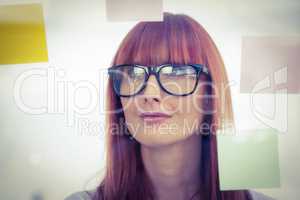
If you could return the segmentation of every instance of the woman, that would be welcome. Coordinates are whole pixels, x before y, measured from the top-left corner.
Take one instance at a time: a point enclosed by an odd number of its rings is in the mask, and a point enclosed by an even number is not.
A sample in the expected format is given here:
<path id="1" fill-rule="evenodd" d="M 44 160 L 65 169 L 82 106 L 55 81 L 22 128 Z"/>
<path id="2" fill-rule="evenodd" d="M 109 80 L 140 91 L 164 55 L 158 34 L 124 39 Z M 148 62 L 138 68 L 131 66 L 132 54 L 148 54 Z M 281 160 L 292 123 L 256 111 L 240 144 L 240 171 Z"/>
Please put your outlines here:
<path id="1" fill-rule="evenodd" d="M 204 28 L 189 16 L 164 13 L 163 22 L 140 22 L 130 31 L 122 42 L 113 61 L 113 66 L 109 68 L 109 78 L 107 94 L 107 109 L 108 113 L 106 117 L 107 159 L 105 177 L 94 191 L 78 192 L 70 196 L 66 200 L 84 199 L 99 200 L 155 200 L 188 200 L 192 199 L 219 200 L 233 200 L 270 199 L 263 195 L 245 190 L 235 191 L 220 191 L 217 157 L 216 131 L 233 124 L 233 116 L 230 92 L 225 68 L 221 57 L 214 43 Z"/>

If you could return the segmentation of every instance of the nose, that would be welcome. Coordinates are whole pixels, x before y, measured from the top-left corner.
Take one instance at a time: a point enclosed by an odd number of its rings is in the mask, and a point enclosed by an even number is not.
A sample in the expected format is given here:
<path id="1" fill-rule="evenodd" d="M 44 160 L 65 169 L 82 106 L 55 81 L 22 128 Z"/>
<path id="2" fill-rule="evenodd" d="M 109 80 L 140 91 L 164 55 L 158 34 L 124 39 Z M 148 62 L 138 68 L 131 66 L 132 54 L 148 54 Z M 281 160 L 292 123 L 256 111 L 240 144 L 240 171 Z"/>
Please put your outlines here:
<path id="1" fill-rule="evenodd" d="M 148 80 L 146 86 L 142 92 L 140 96 L 145 102 L 152 101 L 157 101 L 157 102 L 161 100 L 161 90 L 159 85 L 154 75 L 150 75 Z"/>

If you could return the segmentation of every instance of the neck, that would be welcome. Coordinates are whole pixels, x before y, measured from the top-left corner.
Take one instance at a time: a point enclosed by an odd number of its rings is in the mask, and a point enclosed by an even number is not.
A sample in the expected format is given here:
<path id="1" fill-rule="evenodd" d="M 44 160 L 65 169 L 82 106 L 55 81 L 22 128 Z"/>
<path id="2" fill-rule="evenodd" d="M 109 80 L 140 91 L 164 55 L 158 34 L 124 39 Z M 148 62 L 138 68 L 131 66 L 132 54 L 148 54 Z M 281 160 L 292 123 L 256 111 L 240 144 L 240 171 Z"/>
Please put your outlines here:
<path id="1" fill-rule="evenodd" d="M 153 185 L 159 200 L 172 199 L 188 199 L 199 189 L 200 185 L 200 173 L 201 143 L 201 137 L 195 134 L 184 140 L 171 144 L 158 147 L 149 147 L 142 145 L 141 148 L 141 152 L 144 165 L 147 173 Z"/>

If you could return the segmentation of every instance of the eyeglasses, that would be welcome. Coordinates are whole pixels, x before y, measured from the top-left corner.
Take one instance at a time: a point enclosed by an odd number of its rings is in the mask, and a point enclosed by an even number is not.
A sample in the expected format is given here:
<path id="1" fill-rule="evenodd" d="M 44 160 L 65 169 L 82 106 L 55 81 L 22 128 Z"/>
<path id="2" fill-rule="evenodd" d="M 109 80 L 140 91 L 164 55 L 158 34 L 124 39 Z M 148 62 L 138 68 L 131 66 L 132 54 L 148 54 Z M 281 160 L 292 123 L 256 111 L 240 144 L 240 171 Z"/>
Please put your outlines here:
<path id="1" fill-rule="evenodd" d="M 108 69 L 108 73 L 111 77 L 113 82 L 113 87 L 115 92 L 118 96 L 125 97 L 130 97 L 139 94 L 146 86 L 146 84 L 151 74 L 155 76 L 161 89 L 167 93 L 171 95 L 180 96 L 184 96 L 192 94 L 195 90 L 197 86 L 200 73 L 205 73 L 203 74 L 209 75 L 208 69 L 204 65 L 198 64 L 184 64 L 180 65 L 176 64 L 165 64 L 158 66 L 149 66 L 149 67 L 136 64 L 124 64 L 113 66 Z"/>

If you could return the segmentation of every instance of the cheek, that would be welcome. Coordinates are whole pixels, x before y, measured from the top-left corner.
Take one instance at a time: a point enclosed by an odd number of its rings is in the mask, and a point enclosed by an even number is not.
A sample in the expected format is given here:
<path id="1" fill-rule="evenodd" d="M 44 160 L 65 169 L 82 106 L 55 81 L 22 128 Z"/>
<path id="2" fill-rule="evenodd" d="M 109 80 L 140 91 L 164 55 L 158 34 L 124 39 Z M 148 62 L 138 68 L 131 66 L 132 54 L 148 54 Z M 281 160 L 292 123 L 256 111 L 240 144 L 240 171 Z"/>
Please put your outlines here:
<path id="1" fill-rule="evenodd" d="M 190 133 L 192 132 L 199 127 L 203 119 L 203 114 L 202 97 L 200 92 L 199 90 L 194 92 L 193 94 L 180 99 L 181 101 L 180 111 L 178 114 L 178 123 L 180 123 L 184 130 L 182 131 Z"/>
<path id="2" fill-rule="evenodd" d="M 135 110 L 136 110 L 132 101 L 126 98 L 127 99 L 121 99 L 122 108 L 123 110 L 126 121 L 132 121 L 134 116 Z"/>
<path id="3" fill-rule="evenodd" d="M 180 113 L 182 120 L 181 124 L 183 121 L 185 125 L 188 128 L 194 127 L 198 126 L 202 119 L 202 115 L 200 110 L 198 109 L 202 109 L 200 107 L 199 99 L 197 99 L 190 97 L 192 98 L 186 99 L 188 101 L 183 102 L 183 108 L 181 113 Z"/>
<path id="4" fill-rule="evenodd" d="M 180 102 L 178 106 L 176 107 L 179 109 L 179 113 L 183 115 L 190 116 L 194 116 L 192 117 L 199 116 L 200 116 L 202 109 L 202 100 L 199 96 L 195 95 L 190 95 L 192 96 L 183 97 L 185 98 L 180 99 Z"/>

